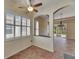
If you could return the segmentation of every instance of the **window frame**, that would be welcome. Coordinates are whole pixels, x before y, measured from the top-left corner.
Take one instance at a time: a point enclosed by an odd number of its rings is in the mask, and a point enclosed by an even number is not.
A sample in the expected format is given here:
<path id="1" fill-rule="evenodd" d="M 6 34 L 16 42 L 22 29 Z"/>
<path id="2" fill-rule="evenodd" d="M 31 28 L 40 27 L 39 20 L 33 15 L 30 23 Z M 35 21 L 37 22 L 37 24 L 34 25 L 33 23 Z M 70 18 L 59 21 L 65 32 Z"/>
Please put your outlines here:
<path id="1" fill-rule="evenodd" d="M 6 25 L 11 26 L 15 27 L 14 26 L 14 15 L 12 14 L 10 15 L 13 15 L 13 24 L 7 23 L 6 24 L 7 18 L 6 19 L 7 15 L 6 13 L 5 18 L 5 23 L 4 21 L 5 24 L 4 25 L 5 29 L 4 27 L 5 32 L 5 36 L 4 34 L 5 39 L 9 39 L 14 38 L 14 34 L 13 32 L 13 37 L 7 38 L 6 35 Z M 14 31 L 14 28 L 13 29 Z"/>
<path id="2" fill-rule="evenodd" d="M 13 24 L 6 23 L 7 20 L 6 16 L 7 17 L 7 14 L 5 14 L 5 21 L 4 21 L 4 26 L 5 28 L 4 29 L 5 30 L 4 34 L 5 33 L 5 36 L 4 37 L 5 37 L 5 39 L 15 39 L 15 38 L 19 38 L 19 37 L 27 37 L 27 36 L 30 36 L 32 34 L 30 33 L 30 35 L 27 35 L 27 27 L 31 28 L 31 26 L 27 26 L 27 21 L 28 19 L 26 17 L 19 16 L 20 17 L 20 22 L 21 22 L 21 24 L 20 25 L 17 25 L 15 24 L 16 21 L 15 20 L 16 20 L 16 17 L 17 15 L 10 14 L 13 15 Z M 13 37 L 8 38 L 6 36 L 8 34 L 6 33 L 6 25 L 13 26 L 14 28 L 13 29 L 14 30 Z M 20 27 L 20 36 L 17 37 L 15 36 L 15 27 L 18 26 Z M 26 35 L 22 35 L 22 29 L 23 27 L 26 27 Z M 25 18 L 26 19 L 26 25 L 24 25 L 22 24 L 22 18 Z M 29 20 L 31 20 L 29 19 Z M 31 25 L 31 24 L 30 24 Z"/>
<path id="3" fill-rule="evenodd" d="M 28 32 L 27 28 L 30 28 L 30 36 L 31 34 L 31 23 L 30 19 L 26 19 L 29 20 L 29 21 L 26 22 L 26 27 L 27 25 L 26 32 L 27 34 Z M 29 26 L 27 22 L 29 22 L 30 20 L 30 24 Z M 29 36 L 28 33 L 27 36 Z"/>

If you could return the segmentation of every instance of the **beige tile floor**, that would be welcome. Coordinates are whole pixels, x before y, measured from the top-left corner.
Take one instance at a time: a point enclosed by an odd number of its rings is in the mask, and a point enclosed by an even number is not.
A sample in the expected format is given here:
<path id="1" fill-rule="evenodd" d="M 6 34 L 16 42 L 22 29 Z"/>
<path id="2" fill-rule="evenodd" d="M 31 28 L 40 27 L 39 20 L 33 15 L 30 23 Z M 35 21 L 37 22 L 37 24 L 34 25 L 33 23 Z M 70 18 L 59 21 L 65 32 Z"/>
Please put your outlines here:
<path id="1" fill-rule="evenodd" d="M 75 55 L 75 51 L 74 53 L 75 48 L 75 44 L 74 40 L 67 40 L 63 38 L 54 38 L 54 46 L 55 52 L 52 53 L 47 51 L 35 46 L 32 46 L 18 53 L 13 56 L 12 56 L 9 58 L 7 59 L 63 59 L 64 53 L 72 55 Z"/>

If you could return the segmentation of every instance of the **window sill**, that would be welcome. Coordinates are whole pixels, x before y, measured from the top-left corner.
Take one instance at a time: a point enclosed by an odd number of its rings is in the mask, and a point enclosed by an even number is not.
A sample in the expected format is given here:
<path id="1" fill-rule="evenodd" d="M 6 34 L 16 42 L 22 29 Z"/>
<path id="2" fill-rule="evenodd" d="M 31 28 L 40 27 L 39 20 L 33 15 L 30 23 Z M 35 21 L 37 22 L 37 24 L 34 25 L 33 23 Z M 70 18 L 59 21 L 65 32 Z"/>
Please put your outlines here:
<path id="1" fill-rule="evenodd" d="M 20 40 L 24 38 L 31 37 L 29 36 L 24 36 L 20 37 L 16 37 L 14 38 L 15 37 L 6 39 L 3 41 L 7 41 L 16 40 Z"/>

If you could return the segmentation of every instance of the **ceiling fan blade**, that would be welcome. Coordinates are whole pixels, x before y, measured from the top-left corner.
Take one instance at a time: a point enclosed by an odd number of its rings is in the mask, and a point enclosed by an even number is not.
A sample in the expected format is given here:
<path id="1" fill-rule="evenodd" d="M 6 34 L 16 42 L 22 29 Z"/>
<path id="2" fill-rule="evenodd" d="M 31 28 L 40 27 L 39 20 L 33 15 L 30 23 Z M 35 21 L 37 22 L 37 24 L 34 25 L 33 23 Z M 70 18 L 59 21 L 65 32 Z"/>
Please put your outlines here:
<path id="1" fill-rule="evenodd" d="M 38 10 L 34 9 L 35 12 L 38 12 Z"/>
<path id="2" fill-rule="evenodd" d="M 17 8 L 27 8 L 23 6 L 24 7 L 21 6 Z"/>
<path id="3" fill-rule="evenodd" d="M 42 6 L 42 3 L 37 3 L 39 4 L 32 5 L 35 7 Z"/>
<path id="4" fill-rule="evenodd" d="M 28 11 L 24 13 L 26 13 L 26 14 L 30 12 Z"/>
<path id="5" fill-rule="evenodd" d="M 17 7 L 20 8 L 25 8 L 23 7 Z"/>

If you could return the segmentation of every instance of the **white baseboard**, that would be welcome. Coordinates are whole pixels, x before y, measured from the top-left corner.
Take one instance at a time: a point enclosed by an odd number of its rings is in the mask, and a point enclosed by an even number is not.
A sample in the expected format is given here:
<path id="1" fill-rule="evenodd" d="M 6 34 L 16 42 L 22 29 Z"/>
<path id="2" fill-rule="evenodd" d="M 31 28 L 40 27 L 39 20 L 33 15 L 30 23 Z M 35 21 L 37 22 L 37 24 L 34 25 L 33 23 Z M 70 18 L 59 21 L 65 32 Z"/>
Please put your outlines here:
<path id="1" fill-rule="evenodd" d="M 48 49 L 47 49 L 37 45 L 32 45 L 35 46 L 36 46 L 40 48 L 50 52 L 54 52 L 53 48 L 52 50 Z"/>

